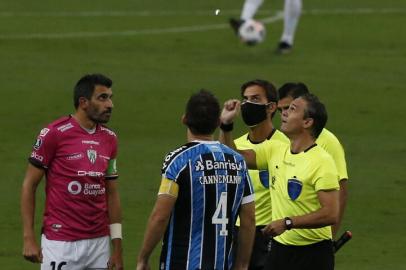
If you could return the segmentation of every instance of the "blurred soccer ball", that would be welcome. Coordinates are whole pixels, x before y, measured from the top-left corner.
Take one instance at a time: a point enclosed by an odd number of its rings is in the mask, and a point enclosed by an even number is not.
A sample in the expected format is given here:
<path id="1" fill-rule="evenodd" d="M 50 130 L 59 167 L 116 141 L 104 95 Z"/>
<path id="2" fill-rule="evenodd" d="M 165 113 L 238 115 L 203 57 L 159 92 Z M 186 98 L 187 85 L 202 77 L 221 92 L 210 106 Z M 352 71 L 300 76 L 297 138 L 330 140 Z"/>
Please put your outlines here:
<path id="1" fill-rule="evenodd" d="M 255 45 L 261 42 L 265 39 L 266 34 L 266 30 L 264 26 L 261 22 L 253 20 L 247 20 L 240 26 L 239 31 L 239 36 L 243 42 L 247 44 L 248 45 Z"/>

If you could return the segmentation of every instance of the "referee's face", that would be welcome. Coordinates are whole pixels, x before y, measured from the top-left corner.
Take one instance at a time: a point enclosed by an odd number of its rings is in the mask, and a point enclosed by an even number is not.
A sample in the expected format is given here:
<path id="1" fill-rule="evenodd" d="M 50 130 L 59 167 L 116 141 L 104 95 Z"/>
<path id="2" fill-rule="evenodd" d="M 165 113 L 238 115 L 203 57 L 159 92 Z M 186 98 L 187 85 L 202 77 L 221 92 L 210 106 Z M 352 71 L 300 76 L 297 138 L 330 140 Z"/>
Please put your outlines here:
<path id="1" fill-rule="evenodd" d="M 291 102 L 293 101 L 293 98 L 290 96 L 288 96 L 283 98 L 278 101 L 277 108 L 281 115 L 282 115 L 283 112 L 288 110 Z"/>
<path id="2" fill-rule="evenodd" d="M 268 102 L 267 98 L 265 94 L 265 90 L 260 86 L 256 85 L 253 85 L 246 88 L 243 94 L 243 102 L 246 101 L 259 104 L 267 104 Z"/>
<path id="3" fill-rule="evenodd" d="M 307 124 L 306 125 L 307 119 L 304 119 L 305 109 L 307 105 L 305 101 L 301 98 L 297 98 L 291 102 L 288 109 L 282 111 L 282 118 L 281 129 L 287 136 L 301 133 L 306 128 Z"/>

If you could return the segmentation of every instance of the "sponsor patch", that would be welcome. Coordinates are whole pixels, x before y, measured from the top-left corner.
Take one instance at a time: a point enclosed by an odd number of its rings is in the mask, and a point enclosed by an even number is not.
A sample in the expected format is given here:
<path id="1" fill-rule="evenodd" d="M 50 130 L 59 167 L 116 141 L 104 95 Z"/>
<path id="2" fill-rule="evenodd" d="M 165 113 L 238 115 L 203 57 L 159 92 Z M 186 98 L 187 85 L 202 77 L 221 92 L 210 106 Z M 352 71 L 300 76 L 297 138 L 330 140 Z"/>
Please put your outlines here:
<path id="1" fill-rule="evenodd" d="M 289 197 L 293 200 L 296 200 L 300 195 L 302 190 L 303 184 L 301 181 L 295 178 L 291 178 L 293 179 L 288 179 L 288 193 Z"/>
<path id="2" fill-rule="evenodd" d="M 39 150 L 40 146 L 41 148 L 42 143 L 42 139 L 41 138 L 37 138 L 37 139 L 33 147 L 35 150 Z"/>
<path id="3" fill-rule="evenodd" d="M 79 160 L 83 158 L 83 154 L 81 153 L 76 153 L 72 154 L 66 157 L 66 160 Z"/>
<path id="4" fill-rule="evenodd" d="M 96 141 L 90 140 L 82 140 L 83 145 L 84 144 L 99 145 L 100 143 Z"/>
<path id="5" fill-rule="evenodd" d="M 106 160 L 110 160 L 110 157 L 104 155 L 100 155 L 98 156 Z"/>
<path id="6" fill-rule="evenodd" d="M 116 134 L 112 131 L 109 129 L 102 126 L 101 127 L 100 129 L 103 131 L 106 131 L 109 135 L 116 136 Z"/>
<path id="7" fill-rule="evenodd" d="M 43 158 L 44 160 L 43 156 L 42 156 L 38 154 L 34 151 L 34 152 L 31 153 L 31 158 L 33 158 L 41 162 L 43 162 Z"/>
<path id="8" fill-rule="evenodd" d="M 102 184 L 90 183 L 86 183 L 82 184 L 78 181 L 74 180 L 75 181 L 70 182 L 68 186 L 68 191 L 73 195 L 77 195 L 81 193 L 86 196 L 97 196 L 104 195 L 106 190 L 104 186 Z"/>
<path id="9" fill-rule="evenodd" d="M 74 126 L 70 123 L 63 125 L 57 128 L 59 131 L 64 132 L 69 129 L 73 127 Z"/>
<path id="10" fill-rule="evenodd" d="M 77 171 L 77 175 L 79 176 L 83 176 L 98 177 L 104 177 L 105 173 L 104 172 L 92 171 Z"/>
<path id="11" fill-rule="evenodd" d="M 218 161 L 206 160 L 202 161 L 198 160 L 195 165 L 195 169 L 196 171 L 213 170 L 233 170 L 233 171 L 237 170 L 241 170 L 243 167 L 242 163 L 237 163 L 226 161 Z"/>
<path id="12" fill-rule="evenodd" d="M 46 136 L 50 129 L 46 128 L 44 128 L 40 131 L 40 135 L 38 136 L 45 137 Z"/>
<path id="13" fill-rule="evenodd" d="M 53 231 L 58 232 L 62 227 L 62 225 L 60 224 L 52 224 L 51 227 Z"/>
<path id="14" fill-rule="evenodd" d="M 73 181 L 69 183 L 68 188 L 69 193 L 70 193 L 74 195 L 75 195 L 79 194 L 82 190 L 82 186 L 80 182 L 78 181 Z"/>
<path id="15" fill-rule="evenodd" d="M 187 146 L 183 146 L 171 152 L 165 157 L 163 165 L 162 170 L 165 170 L 166 168 L 169 164 L 171 160 L 177 153 L 182 152 L 185 148 L 186 150 Z"/>

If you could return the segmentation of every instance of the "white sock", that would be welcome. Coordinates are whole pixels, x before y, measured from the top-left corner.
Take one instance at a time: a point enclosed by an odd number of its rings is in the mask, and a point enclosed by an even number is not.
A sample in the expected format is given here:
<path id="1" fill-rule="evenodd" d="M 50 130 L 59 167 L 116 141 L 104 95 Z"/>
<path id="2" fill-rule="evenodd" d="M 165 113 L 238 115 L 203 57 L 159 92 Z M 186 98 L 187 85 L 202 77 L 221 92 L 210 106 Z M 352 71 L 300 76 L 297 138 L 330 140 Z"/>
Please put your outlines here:
<path id="1" fill-rule="evenodd" d="M 284 28 L 283 33 L 281 39 L 282 42 L 286 42 L 291 45 L 293 45 L 294 37 L 294 36 L 298 23 L 301 14 L 302 6 L 302 0 L 285 0 L 284 11 Z"/>
<path id="2" fill-rule="evenodd" d="M 241 19 L 246 20 L 252 19 L 254 16 L 256 12 L 263 2 L 263 0 L 245 0 L 245 3 L 244 3 L 241 15 Z"/>

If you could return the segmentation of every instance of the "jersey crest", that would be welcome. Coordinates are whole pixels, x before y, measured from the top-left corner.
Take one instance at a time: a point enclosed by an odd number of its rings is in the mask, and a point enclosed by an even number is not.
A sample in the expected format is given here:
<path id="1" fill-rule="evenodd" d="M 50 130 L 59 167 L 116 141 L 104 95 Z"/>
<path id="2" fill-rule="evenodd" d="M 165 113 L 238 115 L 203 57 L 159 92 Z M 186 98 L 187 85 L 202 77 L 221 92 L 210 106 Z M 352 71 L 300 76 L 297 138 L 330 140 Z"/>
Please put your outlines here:
<path id="1" fill-rule="evenodd" d="M 93 149 L 88 149 L 87 151 L 87 155 L 90 162 L 93 164 L 96 162 L 97 156 L 97 151 Z"/>
<path id="2" fill-rule="evenodd" d="M 291 178 L 293 179 L 288 179 L 288 192 L 289 196 L 292 200 L 296 200 L 300 195 L 302 190 L 303 184 L 301 181 L 295 178 Z"/>

